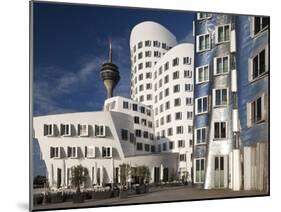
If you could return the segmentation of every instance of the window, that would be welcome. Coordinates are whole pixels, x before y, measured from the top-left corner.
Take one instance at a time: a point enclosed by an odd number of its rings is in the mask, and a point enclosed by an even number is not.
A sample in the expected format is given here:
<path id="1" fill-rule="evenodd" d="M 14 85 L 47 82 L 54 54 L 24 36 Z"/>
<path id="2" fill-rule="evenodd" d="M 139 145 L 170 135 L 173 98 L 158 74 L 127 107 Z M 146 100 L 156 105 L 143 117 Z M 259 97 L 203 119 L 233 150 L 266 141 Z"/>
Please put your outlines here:
<path id="1" fill-rule="evenodd" d="M 142 59 L 143 55 L 143 53 L 141 52 L 139 53 L 138 54 L 138 59 Z"/>
<path id="2" fill-rule="evenodd" d="M 152 78 L 152 74 L 149 72 L 147 73 L 146 74 L 146 79 L 151 79 Z"/>
<path id="3" fill-rule="evenodd" d="M 162 147 L 163 151 L 167 151 L 167 143 L 166 142 L 162 144 Z"/>
<path id="4" fill-rule="evenodd" d="M 184 78 L 192 78 L 192 71 L 190 70 L 184 70 Z"/>
<path id="5" fill-rule="evenodd" d="M 163 94 L 162 90 L 159 94 L 159 100 L 162 100 L 163 98 Z"/>
<path id="6" fill-rule="evenodd" d="M 152 100 L 152 95 L 150 94 L 149 93 L 146 97 L 147 100 Z"/>
<path id="7" fill-rule="evenodd" d="M 189 125 L 188 128 L 188 133 L 192 133 L 193 131 L 193 126 Z"/>
<path id="8" fill-rule="evenodd" d="M 187 111 L 187 119 L 192 119 L 193 117 L 193 112 L 189 111 Z"/>
<path id="9" fill-rule="evenodd" d="M 147 124 L 147 120 L 145 119 L 141 119 L 141 122 L 143 126 L 146 126 Z"/>
<path id="10" fill-rule="evenodd" d="M 145 107 L 141 106 L 140 107 L 140 112 L 144 114 L 145 114 Z"/>
<path id="11" fill-rule="evenodd" d="M 190 84 L 185 84 L 185 91 L 187 91 L 191 92 L 193 90 L 193 86 Z"/>
<path id="12" fill-rule="evenodd" d="M 227 73 L 229 72 L 230 66 L 229 56 L 224 56 L 222 57 L 218 57 L 214 58 L 214 74 L 217 75 Z"/>
<path id="13" fill-rule="evenodd" d="M 136 137 L 141 137 L 141 130 L 137 129 L 136 128 L 135 133 Z"/>
<path id="14" fill-rule="evenodd" d="M 178 140 L 178 148 L 185 147 L 185 141 L 183 140 Z"/>
<path id="15" fill-rule="evenodd" d="M 147 131 L 144 131 L 143 133 L 143 137 L 147 139 L 148 139 L 149 135 Z"/>
<path id="16" fill-rule="evenodd" d="M 166 62 L 164 66 L 164 69 L 165 71 L 169 69 L 169 62 Z"/>
<path id="17" fill-rule="evenodd" d="M 226 138 L 226 122 L 215 122 L 214 125 L 214 138 L 217 139 L 222 139 Z"/>
<path id="18" fill-rule="evenodd" d="M 154 57 L 161 57 L 161 53 L 158 51 L 154 51 Z"/>
<path id="19" fill-rule="evenodd" d="M 151 110 L 148 109 L 146 110 L 147 116 L 151 116 Z"/>
<path id="20" fill-rule="evenodd" d="M 138 111 L 138 105 L 137 104 L 133 104 L 133 111 Z"/>
<path id="21" fill-rule="evenodd" d="M 261 122 L 265 120 L 265 116 L 266 114 L 265 109 L 266 105 L 265 96 L 263 93 L 263 95 L 259 97 L 253 101 L 249 103 L 247 103 L 247 115 L 248 119 L 247 122 L 248 127 L 250 127 Z"/>
<path id="22" fill-rule="evenodd" d="M 161 117 L 160 121 L 160 125 L 164 125 L 164 117 Z"/>
<path id="23" fill-rule="evenodd" d="M 182 113 L 180 112 L 176 112 L 175 115 L 175 120 L 181 120 L 182 118 Z"/>
<path id="24" fill-rule="evenodd" d="M 144 43 L 140 42 L 138 44 L 138 49 L 142 48 L 143 44 Z"/>
<path id="25" fill-rule="evenodd" d="M 262 76 L 267 72 L 268 72 L 268 48 L 266 48 L 261 51 L 253 58 L 249 60 L 250 66 L 250 81 L 257 79 Z"/>
<path id="26" fill-rule="evenodd" d="M 254 17 L 253 20 L 253 31 L 254 35 L 255 35 L 263 31 L 268 28 L 269 24 L 269 17 Z"/>
<path id="27" fill-rule="evenodd" d="M 160 113 L 164 112 L 163 111 L 163 104 L 161 104 L 160 107 Z"/>
<path id="28" fill-rule="evenodd" d="M 161 144 L 158 144 L 158 152 L 161 152 Z"/>
<path id="29" fill-rule="evenodd" d="M 186 98 L 186 105 L 192 105 L 193 103 L 193 99 L 191 97 L 187 97 L 189 98 Z"/>
<path id="30" fill-rule="evenodd" d="M 174 73 L 173 71 L 173 79 L 179 79 L 179 71 L 175 71 Z"/>
<path id="31" fill-rule="evenodd" d="M 180 98 L 176 98 L 174 101 L 174 106 L 180 106 L 181 104 L 181 99 Z"/>
<path id="32" fill-rule="evenodd" d="M 162 70 L 162 66 L 160 66 L 158 70 L 159 76 L 161 75 L 163 71 Z"/>
<path id="33" fill-rule="evenodd" d="M 106 129 L 105 125 L 95 125 L 95 136 L 98 137 L 105 137 L 106 135 Z"/>
<path id="34" fill-rule="evenodd" d="M 95 146 L 85 146 L 85 157 L 90 158 L 95 158 Z"/>
<path id="35" fill-rule="evenodd" d="M 201 114 L 207 112 L 208 112 L 208 98 L 206 95 L 205 97 L 201 97 L 196 99 L 196 114 Z"/>
<path id="36" fill-rule="evenodd" d="M 179 65 L 179 58 L 174 58 L 172 62 L 172 65 L 173 67 Z"/>
<path id="37" fill-rule="evenodd" d="M 105 158 L 111 158 L 112 156 L 112 147 L 102 147 L 102 157 Z"/>
<path id="38" fill-rule="evenodd" d="M 166 75 L 164 78 L 164 82 L 165 84 L 169 82 L 169 75 Z"/>
<path id="39" fill-rule="evenodd" d="M 169 113 L 166 117 L 166 123 L 167 123 L 171 122 L 171 115 Z"/>
<path id="40" fill-rule="evenodd" d="M 123 140 L 127 141 L 128 139 L 128 133 L 129 133 L 127 129 L 121 129 L 121 136 L 122 140 Z"/>
<path id="41" fill-rule="evenodd" d="M 161 138 L 165 138 L 165 130 L 162 130 L 161 133 Z"/>
<path id="42" fill-rule="evenodd" d="M 205 144 L 207 140 L 207 128 L 205 127 L 201 128 L 196 129 L 196 144 Z"/>
<path id="43" fill-rule="evenodd" d="M 128 109 L 129 107 L 129 103 L 127 101 L 123 101 L 123 107 L 124 109 Z"/>
<path id="44" fill-rule="evenodd" d="M 134 133 L 130 133 L 129 135 L 130 137 L 130 141 L 131 143 L 135 143 L 136 139 Z"/>
<path id="45" fill-rule="evenodd" d="M 208 19 L 212 17 L 212 14 L 208 13 L 200 12 L 202 13 L 197 13 L 197 20 L 203 20 Z"/>
<path id="46" fill-rule="evenodd" d="M 174 143 L 175 142 L 171 141 L 169 143 L 169 148 L 170 150 L 174 149 Z"/>
<path id="47" fill-rule="evenodd" d="M 139 77 L 139 81 L 143 80 L 143 74 L 140 74 Z"/>
<path id="48" fill-rule="evenodd" d="M 135 116 L 134 118 L 134 122 L 135 124 L 139 124 L 140 120 L 139 122 L 139 117 Z"/>
<path id="49" fill-rule="evenodd" d="M 143 149 L 143 143 L 137 142 L 137 143 L 136 147 L 138 151 L 142 151 Z"/>
<path id="50" fill-rule="evenodd" d="M 213 89 L 213 106 L 223 106 L 227 105 L 228 101 L 228 89 Z"/>
<path id="51" fill-rule="evenodd" d="M 230 26 L 228 23 L 227 25 L 217 26 L 216 29 L 216 42 L 217 44 L 225 42 L 228 42 L 230 39 Z"/>
<path id="52" fill-rule="evenodd" d="M 180 85 L 178 84 L 179 85 L 175 85 L 173 88 L 173 92 L 175 93 L 180 92 Z"/>
<path id="53" fill-rule="evenodd" d="M 143 102 L 144 100 L 144 96 L 142 94 L 140 97 L 140 102 Z"/>
<path id="54" fill-rule="evenodd" d="M 61 155 L 62 147 L 50 147 L 50 158 L 61 158 Z"/>
<path id="55" fill-rule="evenodd" d="M 159 82 L 159 88 L 161 88 L 163 84 L 162 81 L 162 79 L 160 79 Z"/>
<path id="56" fill-rule="evenodd" d="M 136 46 L 134 44 L 133 51 L 134 52 L 136 52 Z"/>
<path id="57" fill-rule="evenodd" d="M 165 104 L 165 108 L 166 110 L 170 109 L 170 102 L 168 100 Z"/>
<path id="58" fill-rule="evenodd" d="M 145 151 L 149 152 L 150 150 L 150 145 L 148 144 L 146 144 L 144 145 Z"/>
<path id="59" fill-rule="evenodd" d="M 149 40 L 145 41 L 145 45 L 146 47 L 150 47 L 151 46 L 151 42 L 152 41 Z"/>
<path id="60" fill-rule="evenodd" d="M 154 134 L 150 133 L 149 136 L 150 140 L 152 140 L 153 142 L 154 138 Z"/>
<path id="61" fill-rule="evenodd" d="M 84 137 L 82 136 L 88 136 L 88 132 L 89 126 L 88 124 L 78 124 L 78 136 Z"/>
<path id="62" fill-rule="evenodd" d="M 148 89 L 148 90 L 152 88 L 152 84 L 151 83 L 147 83 L 146 85 L 146 89 Z"/>
<path id="63" fill-rule="evenodd" d="M 151 152 L 154 153 L 155 151 L 155 146 L 153 145 L 151 145 Z"/>
<path id="64" fill-rule="evenodd" d="M 168 136 L 172 136 L 173 134 L 173 128 L 168 128 L 167 133 Z"/>
<path id="65" fill-rule="evenodd" d="M 164 49 L 168 48 L 167 47 L 166 43 L 162 43 L 162 48 Z"/>
<path id="66" fill-rule="evenodd" d="M 156 47 L 160 47 L 160 42 L 156 41 L 153 41 L 153 46 Z"/>
<path id="67" fill-rule="evenodd" d="M 191 62 L 191 58 L 189 57 L 183 57 L 183 64 L 189 64 L 190 66 Z"/>
<path id="68" fill-rule="evenodd" d="M 139 87 L 139 91 L 143 91 L 144 88 L 142 83 Z"/>
<path id="69" fill-rule="evenodd" d="M 60 127 L 61 132 L 61 136 L 71 136 L 72 134 L 72 129 L 71 124 L 61 124 Z"/>
<path id="70" fill-rule="evenodd" d="M 210 41 L 210 34 L 205 34 L 201 35 L 198 35 L 196 38 L 196 42 L 197 52 L 202 52 L 210 49 L 211 45 L 210 44 L 211 39 Z"/>
<path id="71" fill-rule="evenodd" d="M 53 124 L 44 124 L 44 130 L 43 135 L 46 136 L 53 136 L 56 134 L 54 133 L 55 125 Z"/>
<path id="72" fill-rule="evenodd" d="M 179 160 L 182 161 L 186 161 L 186 155 L 184 154 L 180 154 L 179 156 Z"/>
<path id="73" fill-rule="evenodd" d="M 196 69 L 196 82 L 197 84 L 207 82 L 209 81 L 209 65 L 206 65 L 198 67 Z"/>
<path id="74" fill-rule="evenodd" d="M 169 88 L 166 88 L 164 92 L 165 93 L 165 97 L 169 96 Z"/>
<path id="75" fill-rule="evenodd" d="M 149 61 L 145 63 L 145 67 L 148 68 L 152 67 L 152 63 Z"/>
<path id="76" fill-rule="evenodd" d="M 195 183 L 203 183 L 205 178 L 205 159 L 195 159 Z"/>
<path id="77" fill-rule="evenodd" d="M 144 64 L 140 63 L 138 65 L 138 70 L 139 70 L 143 69 L 143 65 Z"/>
<path id="78" fill-rule="evenodd" d="M 70 158 L 77 158 L 78 156 L 78 147 L 67 147 L 67 156 Z"/>
<path id="79" fill-rule="evenodd" d="M 183 126 L 177 126 L 176 129 L 176 134 L 183 134 Z"/>

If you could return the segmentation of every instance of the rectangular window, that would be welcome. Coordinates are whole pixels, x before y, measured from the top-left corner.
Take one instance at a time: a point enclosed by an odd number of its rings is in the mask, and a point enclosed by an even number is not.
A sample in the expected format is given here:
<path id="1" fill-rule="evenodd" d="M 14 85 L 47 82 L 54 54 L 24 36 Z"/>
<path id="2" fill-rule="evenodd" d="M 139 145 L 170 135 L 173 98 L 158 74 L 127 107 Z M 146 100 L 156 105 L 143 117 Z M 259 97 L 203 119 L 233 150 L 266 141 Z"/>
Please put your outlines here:
<path id="1" fill-rule="evenodd" d="M 192 78 L 192 71 L 190 70 L 184 70 L 184 78 Z"/>
<path id="2" fill-rule="evenodd" d="M 204 20 L 208 19 L 212 17 L 212 14 L 203 12 L 199 13 L 197 13 L 197 20 Z"/>
<path id="3" fill-rule="evenodd" d="M 188 133 L 192 133 L 193 131 L 193 126 L 189 125 L 188 128 Z"/>
<path id="4" fill-rule="evenodd" d="M 168 128 L 167 130 L 167 134 L 168 136 L 172 136 L 173 134 L 173 128 Z"/>
<path id="5" fill-rule="evenodd" d="M 162 144 L 162 147 L 163 151 L 167 151 L 167 143 L 166 142 Z"/>
<path id="6" fill-rule="evenodd" d="M 152 95 L 150 94 L 149 93 L 146 97 L 147 100 L 152 100 Z"/>
<path id="7" fill-rule="evenodd" d="M 137 146 L 136 146 L 138 151 L 142 151 L 143 149 L 143 143 L 137 142 Z"/>
<path id="8" fill-rule="evenodd" d="M 130 138 L 130 142 L 132 143 L 136 143 L 134 142 L 136 141 L 134 133 L 129 133 Z"/>
<path id="9" fill-rule="evenodd" d="M 60 127 L 61 132 L 61 136 L 71 136 L 72 134 L 72 129 L 71 124 L 61 124 Z"/>
<path id="10" fill-rule="evenodd" d="M 230 24 L 226 24 L 228 25 L 217 26 L 216 29 L 216 42 L 217 44 L 225 42 L 228 42 L 230 39 Z"/>
<path id="11" fill-rule="evenodd" d="M 180 112 L 176 112 L 175 115 L 175 120 L 182 120 L 182 113 Z"/>
<path id="12" fill-rule="evenodd" d="M 139 54 L 138 52 L 138 59 L 142 59 L 143 55 L 141 51 Z"/>
<path id="13" fill-rule="evenodd" d="M 105 158 L 112 158 L 112 147 L 102 147 L 102 157 Z"/>
<path id="14" fill-rule="evenodd" d="M 170 102 L 168 100 L 165 104 L 165 108 L 166 110 L 170 109 Z"/>
<path id="15" fill-rule="evenodd" d="M 266 73 L 268 72 L 268 48 L 265 48 L 257 54 L 254 58 L 250 59 L 250 69 L 251 77 L 250 79 L 251 81 L 257 79 L 262 76 Z"/>
<path id="16" fill-rule="evenodd" d="M 128 139 L 128 133 L 129 133 L 127 129 L 121 129 L 121 136 L 122 140 L 123 140 L 127 141 Z"/>
<path id="17" fill-rule="evenodd" d="M 189 111 L 187 111 L 187 119 L 192 119 L 193 117 L 193 112 Z"/>
<path id="18" fill-rule="evenodd" d="M 207 82 L 209 81 L 209 65 L 206 65 L 198 67 L 196 69 L 196 82 L 197 84 Z"/>
<path id="19" fill-rule="evenodd" d="M 54 136 L 55 135 L 54 131 L 55 129 L 55 125 L 53 124 L 44 124 L 44 128 L 43 133 L 44 136 Z"/>
<path id="20" fill-rule="evenodd" d="M 155 146 L 153 145 L 151 145 L 151 152 L 154 153 L 155 151 Z"/>
<path id="21" fill-rule="evenodd" d="M 173 92 L 175 93 L 180 92 L 180 85 L 178 84 L 179 85 L 175 85 L 173 88 Z"/>
<path id="22" fill-rule="evenodd" d="M 183 126 L 177 126 L 176 129 L 176 134 L 183 134 Z"/>
<path id="23" fill-rule="evenodd" d="M 195 104 L 196 102 L 196 114 L 200 114 L 208 112 L 208 97 L 207 96 L 203 97 L 197 98 Z"/>
<path id="24" fill-rule="evenodd" d="M 255 35 L 263 31 L 268 28 L 269 24 L 269 17 L 261 17 L 255 16 L 257 17 L 253 17 L 253 29 L 254 35 Z"/>
<path id="25" fill-rule="evenodd" d="M 151 45 L 151 41 L 150 40 L 146 40 L 145 42 L 145 46 L 148 47 L 152 46 Z"/>
<path id="26" fill-rule="evenodd" d="M 138 44 L 138 49 L 142 48 L 143 44 L 144 43 L 140 42 Z"/>
<path id="27" fill-rule="evenodd" d="M 201 128 L 196 129 L 196 144 L 205 144 L 207 140 L 207 128 L 205 127 Z"/>
<path id="28" fill-rule="evenodd" d="M 169 143 L 169 148 L 170 150 L 174 149 L 174 143 L 175 142 L 171 141 Z"/>
<path id="29" fill-rule="evenodd" d="M 149 135 L 150 134 L 146 131 L 144 131 L 143 134 L 143 138 L 144 138 L 148 139 Z"/>
<path id="30" fill-rule="evenodd" d="M 265 120 L 265 113 L 266 115 L 265 109 L 266 105 L 265 96 L 263 93 L 263 95 L 259 97 L 253 101 L 249 103 L 247 103 L 247 110 L 248 124 L 247 122 L 248 127 L 250 127 L 255 124 L 257 124 Z"/>
<path id="31" fill-rule="evenodd" d="M 166 116 L 166 123 L 170 123 L 171 121 L 171 115 L 170 114 Z"/>
<path id="32" fill-rule="evenodd" d="M 189 57 L 183 57 L 183 64 L 187 64 L 190 65 L 191 63 L 191 58 Z"/>
<path id="33" fill-rule="evenodd" d="M 179 58 L 174 58 L 172 62 L 172 65 L 173 67 L 179 65 Z"/>
<path id="34" fill-rule="evenodd" d="M 176 98 L 174 101 L 174 106 L 180 106 L 181 104 L 181 99 L 180 98 Z"/>
<path id="35" fill-rule="evenodd" d="M 164 82 L 165 84 L 169 82 L 169 75 L 166 75 L 164 78 Z"/>
<path id="36" fill-rule="evenodd" d="M 195 183 L 203 183 L 205 178 L 205 159 L 195 159 Z"/>
<path id="37" fill-rule="evenodd" d="M 165 96 L 165 97 L 169 96 L 169 88 L 166 88 L 164 92 Z"/>
<path id="38" fill-rule="evenodd" d="M 186 161 L 186 155 L 184 154 L 180 154 L 179 156 L 179 160 L 182 161 Z"/>
<path id="39" fill-rule="evenodd" d="M 152 73 L 148 72 L 147 74 L 146 72 L 146 79 L 151 79 L 152 77 Z"/>
<path id="40" fill-rule="evenodd" d="M 214 125 L 214 138 L 217 139 L 222 139 L 226 138 L 226 122 L 215 122 Z"/>
<path id="41" fill-rule="evenodd" d="M 142 70 L 143 68 L 143 63 L 139 63 L 138 66 L 138 70 Z"/>
<path id="42" fill-rule="evenodd" d="M 134 118 L 134 122 L 135 124 L 139 124 L 140 123 L 139 118 L 140 117 L 135 116 Z"/>
<path id="43" fill-rule="evenodd" d="M 213 89 L 213 104 L 214 108 L 216 106 L 226 106 L 228 102 L 228 89 Z"/>
<path id="44" fill-rule="evenodd" d="M 191 97 L 187 97 L 189 98 L 186 98 L 186 105 L 193 105 L 193 99 Z"/>
<path id="45" fill-rule="evenodd" d="M 185 91 L 187 91 L 191 92 L 193 89 L 193 88 L 192 84 L 185 84 Z"/>
<path id="46" fill-rule="evenodd" d="M 133 104 L 133 111 L 138 111 L 138 105 L 137 104 Z"/>
<path id="47" fill-rule="evenodd" d="M 145 63 L 145 67 L 148 68 L 152 67 L 152 65 L 151 61 L 149 61 Z"/>
<path id="48" fill-rule="evenodd" d="M 210 34 L 205 34 L 201 35 L 198 35 L 196 38 L 196 42 L 197 52 L 202 52 L 210 49 L 211 45 L 210 44 L 211 40 L 210 38 Z"/>
<path id="49" fill-rule="evenodd" d="M 67 147 L 67 156 L 70 158 L 77 158 L 78 156 L 78 147 Z"/>
<path id="50" fill-rule="evenodd" d="M 174 73 L 173 71 L 173 79 L 179 79 L 179 71 L 175 71 Z"/>
<path id="51" fill-rule="evenodd" d="M 136 137 L 141 137 L 141 130 L 137 129 L 136 128 L 135 133 Z"/>
<path id="52" fill-rule="evenodd" d="M 230 63 L 229 56 L 225 56 L 221 57 L 215 57 L 214 60 L 214 74 L 217 75 L 221 74 L 228 73 L 230 69 Z"/>
<path id="53" fill-rule="evenodd" d="M 95 158 L 95 146 L 85 146 L 85 157 L 90 158 Z"/>
<path id="54" fill-rule="evenodd" d="M 154 51 L 154 57 L 161 57 L 161 53 L 158 51 Z"/>
<path id="55" fill-rule="evenodd" d="M 153 141 L 154 139 L 154 134 L 150 133 L 149 136 L 150 140 Z"/>
<path id="56" fill-rule="evenodd" d="M 95 136 L 98 137 L 105 137 L 106 135 L 106 126 L 104 125 L 95 125 Z"/>
<path id="57" fill-rule="evenodd" d="M 165 71 L 169 69 L 169 62 L 166 62 L 164 66 L 164 69 Z"/>
<path id="58" fill-rule="evenodd" d="M 150 145 L 149 144 L 145 144 L 144 147 L 146 152 L 149 152 L 150 150 Z"/>
<path id="59" fill-rule="evenodd" d="M 87 124 L 78 124 L 78 136 L 83 137 L 87 137 L 89 135 L 88 132 L 89 131 L 88 128 L 89 130 L 89 125 Z"/>
<path id="60" fill-rule="evenodd" d="M 61 158 L 61 155 L 62 147 L 50 147 L 50 158 Z"/>

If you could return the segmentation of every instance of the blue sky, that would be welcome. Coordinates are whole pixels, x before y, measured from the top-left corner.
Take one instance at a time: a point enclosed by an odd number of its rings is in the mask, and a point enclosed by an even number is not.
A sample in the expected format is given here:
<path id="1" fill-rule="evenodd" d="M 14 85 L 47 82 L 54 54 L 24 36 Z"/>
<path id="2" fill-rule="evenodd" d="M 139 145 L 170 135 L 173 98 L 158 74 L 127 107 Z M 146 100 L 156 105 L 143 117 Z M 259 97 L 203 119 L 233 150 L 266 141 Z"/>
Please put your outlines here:
<path id="1" fill-rule="evenodd" d="M 114 7 L 100 7 L 88 5 L 78 5 L 46 3 L 34 3 L 34 86 L 33 90 L 34 104 L 34 115 L 43 115 L 67 112 L 84 111 L 92 111 L 101 110 L 106 95 L 104 87 L 99 75 L 99 71 L 102 64 L 107 60 L 108 54 L 108 43 L 109 37 L 112 41 L 113 53 L 113 61 L 119 68 L 121 78 L 115 90 L 115 95 L 130 97 L 130 67 L 129 38 L 131 29 L 137 24 L 143 21 L 154 21 L 160 23 L 173 33 L 177 38 L 178 42 L 193 42 L 192 31 L 192 23 L 194 14 L 190 12 L 186 12 L 142 9 L 134 9 Z"/>

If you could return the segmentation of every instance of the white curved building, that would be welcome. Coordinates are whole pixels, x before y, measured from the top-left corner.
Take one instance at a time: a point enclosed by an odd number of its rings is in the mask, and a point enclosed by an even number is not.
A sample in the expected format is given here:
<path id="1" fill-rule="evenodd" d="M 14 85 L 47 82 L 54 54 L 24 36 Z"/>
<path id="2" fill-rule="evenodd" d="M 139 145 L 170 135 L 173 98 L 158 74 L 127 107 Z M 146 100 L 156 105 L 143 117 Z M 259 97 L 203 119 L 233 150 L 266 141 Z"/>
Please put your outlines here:
<path id="1" fill-rule="evenodd" d="M 181 176 L 186 175 L 190 181 L 191 177 L 192 160 L 191 160 L 193 140 L 193 69 L 194 45 L 186 43 L 178 44 L 174 35 L 161 25 L 157 23 L 147 21 L 139 24 L 134 27 L 131 33 L 130 40 L 130 45 L 132 66 L 131 95 L 132 99 L 140 102 L 152 108 L 154 113 L 154 124 L 156 143 L 156 151 L 164 153 L 167 152 L 177 152 L 179 155 L 179 172 Z"/>
<path id="2" fill-rule="evenodd" d="M 131 32 L 130 39 L 130 47 L 132 67 L 131 90 L 131 95 L 132 99 L 140 102 L 145 104 L 149 106 L 153 106 L 153 78 L 152 73 L 154 65 L 158 62 L 161 57 L 170 49 L 177 44 L 175 36 L 170 32 L 166 28 L 159 24 L 154 22 L 147 21 L 139 24 L 134 27 Z"/>

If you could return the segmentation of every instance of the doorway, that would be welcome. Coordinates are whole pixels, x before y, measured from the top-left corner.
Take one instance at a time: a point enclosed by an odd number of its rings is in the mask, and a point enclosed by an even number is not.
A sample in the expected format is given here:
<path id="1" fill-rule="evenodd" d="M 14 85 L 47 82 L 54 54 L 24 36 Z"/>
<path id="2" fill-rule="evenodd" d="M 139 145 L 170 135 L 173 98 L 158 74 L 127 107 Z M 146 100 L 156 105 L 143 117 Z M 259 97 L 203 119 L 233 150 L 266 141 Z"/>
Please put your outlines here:
<path id="1" fill-rule="evenodd" d="M 215 156 L 214 161 L 214 180 L 215 188 L 224 188 L 225 186 L 225 160 L 224 156 Z"/>

